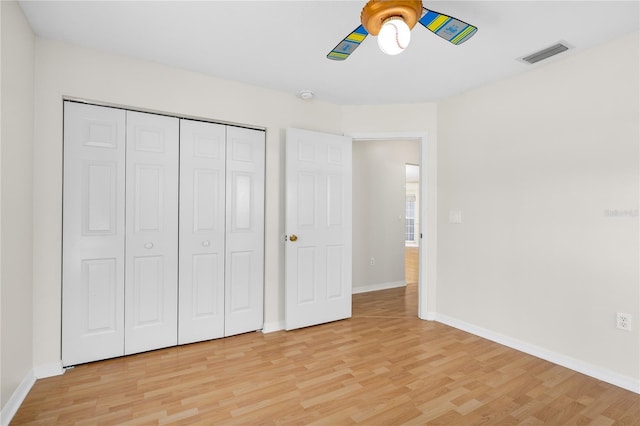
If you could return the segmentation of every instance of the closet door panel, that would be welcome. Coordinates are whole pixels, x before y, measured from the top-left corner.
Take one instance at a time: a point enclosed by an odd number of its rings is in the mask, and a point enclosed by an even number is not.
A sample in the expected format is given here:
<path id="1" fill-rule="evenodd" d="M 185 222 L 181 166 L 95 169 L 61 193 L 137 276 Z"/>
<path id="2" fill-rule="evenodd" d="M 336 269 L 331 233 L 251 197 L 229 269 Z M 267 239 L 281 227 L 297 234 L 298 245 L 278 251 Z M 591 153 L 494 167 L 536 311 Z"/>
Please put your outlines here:
<path id="1" fill-rule="evenodd" d="M 125 306 L 125 355 L 169 346 L 177 345 L 178 214 L 178 166 L 179 120 L 171 117 L 128 111 L 127 118 L 126 237 Z"/>
<path id="2" fill-rule="evenodd" d="M 225 211 L 225 148 L 226 126 L 190 120 L 181 120 L 180 137 L 180 232 L 179 327 L 178 342 L 182 344 L 222 337 L 224 333 L 224 287 Z"/>
<path id="3" fill-rule="evenodd" d="M 68 102 L 64 102 L 63 240 L 62 335 L 62 359 L 65 366 L 120 356 L 124 354 L 124 241 L 125 235 L 124 216 L 125 182 L 125 112 L 118 109 Z"/>
<path id="4" fill-rule="evenodd" d="M 265 133 L 260 131 L 229 126 L 227 131 L 226 211 L 227 219 L 226 227 L 225 286 L 225 336 L 261 329 L 263 325 L 264 259 L 264 175 Z"/>

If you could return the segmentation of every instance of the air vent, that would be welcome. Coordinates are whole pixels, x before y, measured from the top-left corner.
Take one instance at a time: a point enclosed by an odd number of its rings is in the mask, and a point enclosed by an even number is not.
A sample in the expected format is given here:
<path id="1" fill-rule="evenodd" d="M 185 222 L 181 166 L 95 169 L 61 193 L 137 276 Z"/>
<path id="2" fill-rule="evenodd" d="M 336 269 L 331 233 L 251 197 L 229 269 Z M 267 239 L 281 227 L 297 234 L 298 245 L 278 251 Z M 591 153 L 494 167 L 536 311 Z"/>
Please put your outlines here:
<path id="1" fill-rule="evenodd" d="M 565 44 L 561 43 L 557 43 L 557 44 L 534 53 L 520 59 L 530 64 L 533 64 L 553 56 L 568 50 L 569 46 Z"/>

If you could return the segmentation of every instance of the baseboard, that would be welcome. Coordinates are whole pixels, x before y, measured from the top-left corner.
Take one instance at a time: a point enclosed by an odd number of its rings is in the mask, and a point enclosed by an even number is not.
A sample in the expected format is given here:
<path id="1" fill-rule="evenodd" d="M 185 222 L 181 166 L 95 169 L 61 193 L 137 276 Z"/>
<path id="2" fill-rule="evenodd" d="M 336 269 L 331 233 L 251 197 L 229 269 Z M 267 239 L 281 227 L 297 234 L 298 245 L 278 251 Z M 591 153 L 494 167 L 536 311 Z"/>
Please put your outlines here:
<path id="1" fill-rule="evenodd" d="M 402 287 L 406 287 L 406 281 L 398 281 L 394 282 L 378 283 L 364 286 L 354 287 L 352 289 L 352 294 L 356 294 L 374 291 L 389 289 Z"/>
<path id="2" fill-rule="evenodd" d="M 40 379 L 60 375 L 64 374 L 64 369 L 62 365 L 62 360 L 56 362 L 38 365 L 34 367 L 34 374 L 37 379 Z"/>
<path id="3" fill-rule="evenodd" d="M 267 333 L 269 333 L 283 330 L 285 329 L 285 325 L 284 321 L 273 321 L 275 322 L 264 323 L 263 325 L 262 332 L 266 334 Z"/>
<path id="4" fill-rule="evenodd" d="M 564 355 L 543 348 L 466 322 L 441 314 L 435 314 L 435 320 L 439 322 L 520 351 L 600 380 L 633 392 L 640 394 L 640 380 L 629 377 L 589 363 Z"/>
<path id="5" fill-rule="evenodd" d="M 437 319 L 437 314 L 436 312 L 428 311 L 425 316 L 420 318 L 421 319 L 429 321 L 436 321 Z"/>
<path id="6" fill-rule="evenodd" d="M 0 412 L 0 424 L 3 426 L 7 426 L 11 421 L 17 412 L 20 406 L 35 383 L 36 377 L 33 370 L 30 370 L 24 378 L 18 387 L 13 393 L 5 405 Z"/>

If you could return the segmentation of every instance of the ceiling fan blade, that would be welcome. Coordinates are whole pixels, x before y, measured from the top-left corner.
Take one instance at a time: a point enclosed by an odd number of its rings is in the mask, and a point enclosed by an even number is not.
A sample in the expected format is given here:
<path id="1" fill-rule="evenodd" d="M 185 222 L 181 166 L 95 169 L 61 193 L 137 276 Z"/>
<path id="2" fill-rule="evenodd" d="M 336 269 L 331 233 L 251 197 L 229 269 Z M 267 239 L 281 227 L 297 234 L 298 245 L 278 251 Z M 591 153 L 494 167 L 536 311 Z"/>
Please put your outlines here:
<path id="1" fill-rule="evenodd" d="M 340 42 L 326 57 L 329 59 L 340 61 L 347 59 L 366 37 L 368 33 L 364 27 L 360 25 Z"/>
<path id="2" fill-rule="evenodd" d="M 422 25 L 432 32 L 455 45 L 461 44 L 473 36 L 478 30 L 476 27 L 458 19 L 447 15 L 424 8 L 425 13 L 423 15 L 419 20 Z"/>

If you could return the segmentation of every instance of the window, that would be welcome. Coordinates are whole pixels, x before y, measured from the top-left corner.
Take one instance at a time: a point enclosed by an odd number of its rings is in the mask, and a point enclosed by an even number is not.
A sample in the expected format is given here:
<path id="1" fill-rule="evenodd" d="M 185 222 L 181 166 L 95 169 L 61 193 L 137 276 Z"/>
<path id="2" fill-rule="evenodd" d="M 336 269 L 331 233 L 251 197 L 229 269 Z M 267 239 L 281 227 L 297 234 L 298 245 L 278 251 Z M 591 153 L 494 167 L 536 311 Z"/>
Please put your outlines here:
<path id="1" fill-rule="evenodd" d="M 406 200 L 406 211 L 405 234 L 405 241 L 410 242 L 416 242 L 415 233 L 415 227 L 416 205 L 416 195 L 407 195 Z"/>

